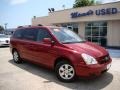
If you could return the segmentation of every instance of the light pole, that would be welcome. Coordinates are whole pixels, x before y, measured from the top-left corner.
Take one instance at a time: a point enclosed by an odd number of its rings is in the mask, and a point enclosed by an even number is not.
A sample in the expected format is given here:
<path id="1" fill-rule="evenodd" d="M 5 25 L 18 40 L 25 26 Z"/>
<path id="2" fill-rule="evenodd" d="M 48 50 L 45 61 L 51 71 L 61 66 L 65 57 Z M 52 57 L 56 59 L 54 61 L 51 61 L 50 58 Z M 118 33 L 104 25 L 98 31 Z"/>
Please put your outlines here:
<path id="1" fill-rule="evenodd" d="M 3 24 L 5 25 L 5 30 L 7 30 L 7 27 L 8 23 Z"/>
<path id="2" fill-rule="evenodd" d="M 65 11 L 65 5 L 62 5 L 62 6 Z"/>

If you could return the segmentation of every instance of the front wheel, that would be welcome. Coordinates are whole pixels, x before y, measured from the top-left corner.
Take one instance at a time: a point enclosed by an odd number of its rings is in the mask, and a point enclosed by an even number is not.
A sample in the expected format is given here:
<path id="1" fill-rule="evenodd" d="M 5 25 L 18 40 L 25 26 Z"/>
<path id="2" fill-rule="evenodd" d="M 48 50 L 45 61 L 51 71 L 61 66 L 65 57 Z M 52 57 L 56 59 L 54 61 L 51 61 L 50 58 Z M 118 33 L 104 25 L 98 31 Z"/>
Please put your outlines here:
<path id="1" fill-rule="evenodd" d="M 17 50 L 14 50 L 13 53 L 13 59 L 15 63 L 21 63 L 22 61 L 19 54 Z"/>
<path id="2" fill-rule="evenodd" d="M 75 80 L 75 72 L 74 68 L 70 63 L 66 61 L 61 61 L 63 62 L 59 62 L 56 64 L 55 71 L 58 79 L 64 82 L 71 82 Z"/>

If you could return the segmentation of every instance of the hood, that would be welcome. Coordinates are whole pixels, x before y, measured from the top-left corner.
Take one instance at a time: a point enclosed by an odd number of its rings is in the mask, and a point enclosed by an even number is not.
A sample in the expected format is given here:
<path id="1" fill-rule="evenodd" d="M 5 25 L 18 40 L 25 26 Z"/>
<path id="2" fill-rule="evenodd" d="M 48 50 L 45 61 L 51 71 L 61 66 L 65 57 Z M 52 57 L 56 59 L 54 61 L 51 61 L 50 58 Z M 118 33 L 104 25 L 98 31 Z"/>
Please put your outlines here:
<path id="1" fill-rule="evenodd" d="M 6 40 L 10 41 L 10 38 L 0 38 L 0 41 L 6 41 Z"/>
<path id="2" fill-rule="evenodd" d="M 85 42 L 83 43 L 76 43 L 68 44 L 64 44 L 65 46 L 80 53 L 80 54 L 85 53 L 95 57 L 101 57 L 107 55 L 108 53 L 104 48 L 100 46 L 90 42 Z"/>

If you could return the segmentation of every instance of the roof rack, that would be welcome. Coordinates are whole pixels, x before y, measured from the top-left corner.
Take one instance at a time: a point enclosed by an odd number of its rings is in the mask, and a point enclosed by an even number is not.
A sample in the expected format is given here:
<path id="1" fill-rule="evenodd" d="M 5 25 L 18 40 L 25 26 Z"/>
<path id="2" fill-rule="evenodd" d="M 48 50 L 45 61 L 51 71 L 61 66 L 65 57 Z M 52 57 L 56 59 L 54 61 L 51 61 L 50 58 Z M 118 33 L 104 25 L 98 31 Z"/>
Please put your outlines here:
<path id="1" fill-rule="evenodd" d="M 29 27 L 33 26 L 31 25 L 27 25 L 23 26 L 18 26 L 17 28 Z"/>
<path id="2" fill-rule="evenodd" d="M 37 26 L 44 26 L 42 24 L 38 24 Z"/>
<path id="3" fill-rule="evenodd" d="M 27 25 L 23 26 L 18 26 L 17 28 L 29 27 L 32 27 L 34 25 Z M 44 26 L 41 24 L 37 24 L 39 25 L 35 25 L 38 26 Z"/>
<path id="4" fill-rule="evenodd" d="M 19 26 L 16 28 L 22 28 L 24 26 Z"/>

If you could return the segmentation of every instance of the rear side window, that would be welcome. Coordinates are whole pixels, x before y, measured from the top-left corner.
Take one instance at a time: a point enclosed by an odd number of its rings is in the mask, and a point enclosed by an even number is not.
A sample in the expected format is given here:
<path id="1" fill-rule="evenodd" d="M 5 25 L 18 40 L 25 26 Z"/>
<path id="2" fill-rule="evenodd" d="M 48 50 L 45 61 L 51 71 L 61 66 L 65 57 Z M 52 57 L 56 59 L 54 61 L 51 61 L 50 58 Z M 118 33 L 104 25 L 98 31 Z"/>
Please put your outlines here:
<path id="1" fill-rule="evenodd" d="M 52 40 L 52 38 L 49 32 L 47 31 L 49 30 L 43 29 L 39 29 L 37 40 L 37 41 L 41 41 L 45 38 L 51 38 Z"/>
<path id="2" fill-rule="evenodd" d="M 22 31 L 24 30 L 16 30 L 13 35 L 14 38 L 22 39 Z"/>
<path id="3" fill-rule="evenodd" d="M 24 29 L 23 34 L 23 39 L 27 40 L 36 41 L 37 41 L 37 37 L 38 31 L 37 29 Z"/>

